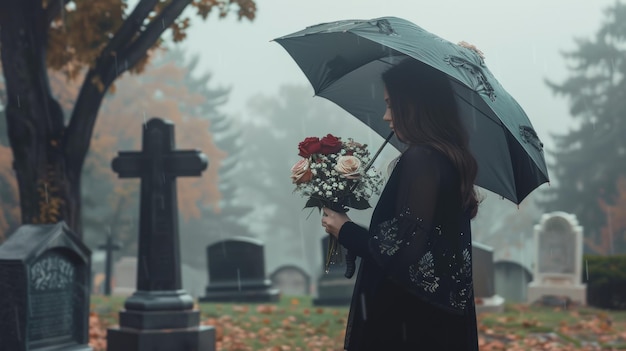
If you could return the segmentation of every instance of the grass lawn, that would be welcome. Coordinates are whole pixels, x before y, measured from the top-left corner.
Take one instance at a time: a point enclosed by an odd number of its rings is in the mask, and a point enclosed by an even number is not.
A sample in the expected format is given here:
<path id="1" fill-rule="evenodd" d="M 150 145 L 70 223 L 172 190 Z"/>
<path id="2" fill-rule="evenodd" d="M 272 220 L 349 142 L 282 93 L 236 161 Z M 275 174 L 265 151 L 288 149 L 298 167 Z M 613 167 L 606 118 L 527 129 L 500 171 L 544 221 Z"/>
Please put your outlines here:
<path id="1" fill-rule="evenodd" d="M 278 304 L 239 304 L 223 303 L 199 304 L 202 323 L 216 327 L 217 351 L 317 351 L 342 350 L 344 330 L 348 309 L 312 306 L 311 297 L 282 297 Z M 626 350 L 626 311 L 603 311 L 585 307 L 564 309 L 508 304 L 502 314 L 483 314 L 478 317 L 481 351 L 505 350 L 510 351 L 533 350 Z M 114 297 L 92 296 L 91 302 L 90 337 L 94 351 L 105 350 L 106 328 L 117 324 L 118 312 L 123 305 L 124 298 Z"/>

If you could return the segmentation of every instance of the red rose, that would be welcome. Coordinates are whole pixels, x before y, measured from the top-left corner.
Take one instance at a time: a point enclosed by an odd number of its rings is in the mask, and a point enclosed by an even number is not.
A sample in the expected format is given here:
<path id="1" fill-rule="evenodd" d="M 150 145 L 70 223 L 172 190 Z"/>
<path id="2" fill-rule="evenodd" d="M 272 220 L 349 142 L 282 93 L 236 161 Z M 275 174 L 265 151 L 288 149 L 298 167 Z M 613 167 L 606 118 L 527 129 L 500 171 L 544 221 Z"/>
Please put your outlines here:
<path id="1" fill-rule="evenodd" d="M 312 154 L 319 153 L 321 149 L 320 139 L 316 137 L 308 137 L 298 144 L 299 153 L 298 155 L 304 158 L 309 158 Z"/>
<path id="2" fill-rule="evenodd" d="M 320 140 L 321 148 L 320 154 L 331 154 L 336 153 L 340 151 L 342 147 L 342 143 L 339 138 L 336 137 L 330 134 L 326 134 L 328 135 L 324 137 Z"/>

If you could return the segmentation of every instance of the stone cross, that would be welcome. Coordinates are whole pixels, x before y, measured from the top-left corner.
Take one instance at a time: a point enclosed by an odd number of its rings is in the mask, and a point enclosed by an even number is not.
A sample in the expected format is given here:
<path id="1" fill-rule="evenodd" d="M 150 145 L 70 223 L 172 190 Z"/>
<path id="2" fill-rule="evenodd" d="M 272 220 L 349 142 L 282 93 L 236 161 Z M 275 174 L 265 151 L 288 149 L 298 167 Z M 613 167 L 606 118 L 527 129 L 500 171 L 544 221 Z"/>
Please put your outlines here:
<path id="1" fill-rule="evenodd" d="M 179 290 L 182 286 L 180 266 L 176 177 L 185 176 L 199 176 L 207 168 L 208 162 L 206 156 L 197 150 L 174 150 L 174 130 L 173 123 L 154 118 L 146 124 L 141 152 L 119 152 L 119 156 L 112 161 L 112 169 L 118 173 L 120 178 L 141 178 L 138 267 L 137 278 L 137 289 L 143 291 Z"/>
<path id="2" fill-rule="evenodd" d="M 121 152 L 112 162 L 112 168 L 122 178 L 140 178 L 140 209 L 136 291 L 128 298 L 119 314 L 119 328 L 109 328 L 107 335 L 107 351 L 160 351 L 215 350 L 215 328 L 199 325 L 200 311 L 193 308 L 193 299 L 182 287 L 178 225 L 176 178 L 182 176 L 200 176 L 208 164 L 206 156 L 197 150 L 175 150 L 174 124 L 154 117 L 146 124 L 143 133 L 142 152 Z"/>
<path id="3" fill-rule="evenodd" d="M 99 245 L 98 248 L 106 251 L 105 268 L 105 283 L 104 292 L 106 296 L 110 296 L 111 294 L 112 267 L 113 261 L 113 252 L 122 249 L 122 245 L 114 240 L 110 230 L 107 235 L 107 241 L 103 244 Z"/>

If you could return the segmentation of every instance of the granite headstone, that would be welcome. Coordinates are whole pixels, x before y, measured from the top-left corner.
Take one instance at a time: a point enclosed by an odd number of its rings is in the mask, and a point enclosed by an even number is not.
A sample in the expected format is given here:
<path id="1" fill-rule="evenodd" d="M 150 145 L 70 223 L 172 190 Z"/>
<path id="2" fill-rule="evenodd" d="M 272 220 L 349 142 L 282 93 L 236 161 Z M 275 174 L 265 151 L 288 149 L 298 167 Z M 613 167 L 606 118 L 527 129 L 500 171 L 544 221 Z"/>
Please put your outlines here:
<path id="1" fill-rule="evenodd" d="M 279 300 L 279 291 L 273 288 L 270 281 L 266 276 L 265 268 L 264 247 L 263 243 L 257 239 L 244 237 L 237 237 L 215 243 L 207 247 L 208 281 L 204 297 L 200 298 L 200 302 L 215 302 L 219 301 L 242 302 L 275 302 Z"/>
<path id="2" fill-rule="evenodd" d="M 136 291 L 127 299 L 119 316 L 119 328 L 109 328 L 107 336 L 107 350 L 114 351 L 204 351 L 216 350 L 215 328 L 200 325 L 200 311 L 194 308 L 193 299 L 182 287 L 179 245 L 176 177 L 185 176 L 200 176 L 208 164 L 206 156 L 197 150 L 175 150 L 174 126 L 171 122 L 153 118 L 143 126 L 142 152 L 122 152 L 112 161 L 112 168 L 122 178 L 140 178 L 140 209 L 137 276 Z"/>
<path id="3" fill-rule="evenodd" d="M 536 248 L 536 263 L 533 274 L 533 281 L 528 284 L 528 302 L 533 303 L 544 298 L 564 298 L 577 304 L 586 305 L 586 285 L 582 283 L 582 253 L 583 229 L 579 224 L 575 215 L 563 212 L 555 212 L 542 215 L 540 222 L 534 229 L 534 241 Z"/>
<path id="4" fill-rule="evenodd" d="M 282 294 L 294 296 L 305 296 L 311 294 L 311 277 L 301 268 L 294 265 L 285 265 L 278 268 L 270 275 L 270 279 L 274 287 L 280 290 Z"/>
<path id="5" fill-rule="evenodd" d="M 90 266 L 91 252 L 63 221 L 57 224 L 41 225 L 21 225 L 0 248 L 0 310 L 3 316 L 0 320 L 0 349 L 9 351 L 33 351 L 38 350 L 53 351 L 86 351 L 92 348 L 88 346 L 90 283 Z"/>

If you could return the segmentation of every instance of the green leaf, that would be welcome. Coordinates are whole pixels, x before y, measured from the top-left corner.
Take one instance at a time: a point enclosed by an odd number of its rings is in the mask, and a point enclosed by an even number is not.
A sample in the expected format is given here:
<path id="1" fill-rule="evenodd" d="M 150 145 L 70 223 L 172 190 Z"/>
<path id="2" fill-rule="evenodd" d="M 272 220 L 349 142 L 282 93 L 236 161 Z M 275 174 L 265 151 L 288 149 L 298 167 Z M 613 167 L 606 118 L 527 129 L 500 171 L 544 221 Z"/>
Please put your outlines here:
<path id="1" fill-rule="evenodd" d="M 346 200 L 345 206 L 348 207 L 356 209 L 361 210 L 367 209 L 371 207 L 368 201 L 363 198 L 358 199 L 358 200 L 353 196 L 349 196 Z"/>

